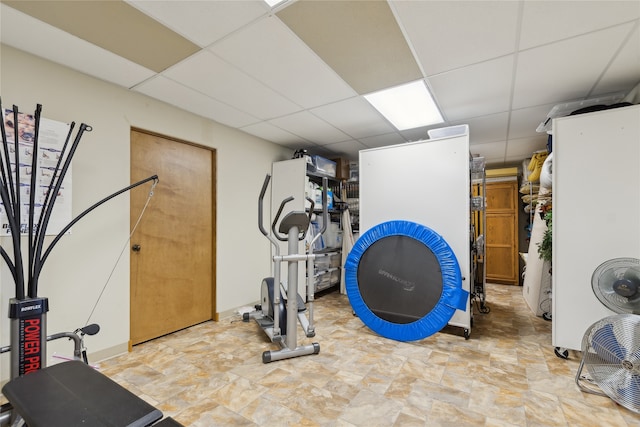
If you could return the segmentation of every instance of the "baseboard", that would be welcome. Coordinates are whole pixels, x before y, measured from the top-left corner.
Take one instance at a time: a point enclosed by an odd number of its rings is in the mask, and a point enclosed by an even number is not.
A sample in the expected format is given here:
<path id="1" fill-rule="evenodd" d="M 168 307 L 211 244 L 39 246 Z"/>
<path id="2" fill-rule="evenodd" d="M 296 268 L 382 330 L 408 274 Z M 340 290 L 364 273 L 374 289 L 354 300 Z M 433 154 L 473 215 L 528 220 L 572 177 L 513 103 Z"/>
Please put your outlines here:
<path id="1" fill-rule="evenodd" d="M 128 341 L 106 349 L 88 353 L 88 359 L 90 364 L 94 364 L 115 357 L 125 354 L 129 351 L 129 346 Z"/>
<path id="2" fill-rule="evenodd" d="M 225 311 L 216 313 L 214 319 L 216 321 L 224 320 L 224 319 L 241 316 L 241 314 L 249 309 L 253 309 L 254 306 L 260 303 L 260 301 L 257 301 L 247 306 L 238 307 Z"/>

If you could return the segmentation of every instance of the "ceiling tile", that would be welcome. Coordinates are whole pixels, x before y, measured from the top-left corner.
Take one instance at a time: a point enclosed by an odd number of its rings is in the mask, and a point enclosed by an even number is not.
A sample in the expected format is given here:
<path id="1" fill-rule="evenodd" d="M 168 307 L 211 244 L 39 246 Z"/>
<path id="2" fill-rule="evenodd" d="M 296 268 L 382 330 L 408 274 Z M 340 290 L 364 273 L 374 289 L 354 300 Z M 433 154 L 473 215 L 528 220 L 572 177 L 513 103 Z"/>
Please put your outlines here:
<path id="1" fill-rule="evenodd" d="M 359 139 L 360 142 L 369 148 L 374 148 L 397 144 L 406 143 L 405 139 L 398 133 L 392 133 L 370 137 L 363 138 Z"/>
<path id="2" fill-rule="evenodd" d="M 152 71 L 74 36 L 5 5 L 0 3 L 0 41 L 5 44 L 41 57 L 103 80 L 113 83 L 119 86 L 129 88 L 153 75 Z M 29 33 L 29 37 L 24 36 Z"/>
<path id="3" fill-rule="evenodd" d="M 350 137 L 321 119 L 306 111 L 302 111 L 297 113 L 270 120 L 269 123 L 279 127 L 291 133 L 299 136 L 305 139 L 320 145 L 344 141 L 351 139 Z"/>
<path id="4" fill-rule="evenodd" d="M 193 113 L 232 127 L 241 127 L 258 122 L 256 118 L 227 105 L 213 99 L 205 95 L 162 76 L 159 75 L 135 87 L 134 90 Z"/>
<path id="5" fill-rule="evenodd" d="M 210 52 L 205 50 L 185 60 L 163 73 L 168 77 L 180 83 L 254 116 L 265 120 L 299 111 L 300 107 L 285 98 L 263 84 L 248 76 Z"/>
<path id="6" fill-rule="evenodd" d="M 260 16 L 268 13 L 269 9 L 264 1 L 260 0 L 226 1 L 222 0 L 210 1 L 192 1 L 188 0 L 170 1 L 125 0 L 129 4 L 157 20 L 201 47 L 206 47 L 236 30 L 248 24 Z"/>
<path id="7" fill-rule="evenodd" d="M 520 49 L 525 49 L 602 29 L 629 21 L 640 17 L 640 3 L 636 1 L 595 1 L 591 0 L 583 1 L 525 1 L 522 20 L 522 29 L 520 37 Z"/>
<path id="8" fill-rule="evenodd" d="M 294 2 L 277 13 L 278 17 L 345 80 L 358 94 L 364 94 L 422 78 L 422 74 L 410 49 L 387 2 L 381 1 L 300 1 Z"/>
<path id="9" fill-rule="evenodd" d="M 391 1 L 391 5 L 418 58 L 424 72 L 428 76 L 455 69 L 460 67 L 513 53 L 516 47 L 516 39 L 519 2 L 487 1 Z"/>
<path id="10" fill-rule="evenodd" d="M 626 43 L 609 67 L 591 95 L 599 95 L 627 90 L 640 82 L 640 26 L 636 26 Z"/>
<path id="11" fill-rule="evenodd" d="M 267 122 L 261 122 L 239 128 L 240 130 L 253 135 L 278 144 L 289 146 L 296 144 L 300 144 L 301 148 L 305 148 L 305 144 L 310 146 L 315 144 L 305 141 L 301 138 Z"/>
<path id="12" fill-rule="evenodd" d="M 452 123 L 454 125 L 466 124 L 469 126 L 470 144 L 482 144 L 490 142 L 501 141 L 505 140 L 507 136 L 508 113 L 506 112 L 485 116 L 462 120 Z"/>
<path id="13" fill-rule="evenodd" d="M 514 110 L 511 113 L 508 138 L 517 138 L 532 137 L 537 135 L 536 129 L 542 122 L 546 120 L 548 114 L 554 106 L 556 104 L 547 104 L 545 105 Z"/>
<path id="14" fill-rule="evenodd" d="M 4 3 L 102 48 L 152 70 L 159 72 L 199 50 L 196 45 L 140 11 L 121 1 L 19 1 L 5 0 Z"/>
<path id="15" fill-rule="evenodd" d="M 470 152 L 474 155 L 478 155 L 487 159 L 501 159 L 501 161 L 504 161 L 505 152 L 506 148 L 506 141 L 502 141 L 490 142 L 491 143 L 473 144 L 475 143 L 470 144 Z"/>
<path id="16" fill-rule="evenodd" d="M 367 101 L 360 97 L 354 97 L 331 104 L 315 108 L 310 110 L 313 114 L 321 118 L 346 134 L 356 139 L 393 132 L 394 128 L 386 120 L 382 119 L 379 113 Z"/>
<path id="17" fill-rule="evenodd" d="M 547 134 L 540 134 L 537 136 L 526 138 L 510 139 L 507 144 L 505 159 L 507 161 L 511 161 L 531 157 L 535 151 L 546 149 L 547 139 Z"/>
<path id="18" fill-rule="evenodd" d="M 278 144 L 292 149 L 292 157 L 294 152 L 301 149 L 305 149 L 312 153 L 317 153 L 320 148 L 318 145 L 311 143 L 307 141 L 302 141 L 299 140 L 295 141 L 286 142 Z"/>
<path id="19" fill-rule="evenodd" d="M 358 160 L 359 156 L 359 151 L 369 148 L 357 140 L 352 140 L 326 145 L 321 148 L 331 150 L 332 153 L 331 158 L 340 157 L 345 158 L 351 160 Z"/>
<path id="20" fill-rule="evenodd" d="M 522 52 L 518 54 L 517 72 L 514 91 L 513 108 L 521 108 L 552 103 L 557 103 L 579 99 L 586 97 L 608 65 L 615 53 L 625 40 L 630 30 L 631 24 L 627 24 L 533 49 Z M 561 66 L 561 64 L 572 64 L 569 66 Z"/>
<path id="21" fill-rule="evenodd" d="M 511 86 L 513 71 L 513 54 L 498 59 L 492 60 L 436 75 L 429 78 L 433 93 L 446 119 L 450 121 L 456 121 L 465 118 L 481 116 L 509 110 L 511 98 Z"/>
<path id="22" fill-rule="evenodd" d="M 220 57 L 299 105 L 308 108 L 325 104 L 356 95 L 355 91 L 351 88 L 293 33 L 280 20 L 272 15 L 261 19 L 224 39 L 209 49 Z"/>

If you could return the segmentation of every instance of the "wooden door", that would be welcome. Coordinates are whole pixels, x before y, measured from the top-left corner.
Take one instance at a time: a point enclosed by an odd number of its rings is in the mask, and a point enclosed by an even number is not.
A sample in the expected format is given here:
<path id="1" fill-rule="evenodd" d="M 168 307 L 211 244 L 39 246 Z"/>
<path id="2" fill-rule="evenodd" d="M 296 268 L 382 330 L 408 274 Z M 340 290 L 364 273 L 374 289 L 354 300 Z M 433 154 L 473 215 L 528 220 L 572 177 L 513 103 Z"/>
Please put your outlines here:
<path id="1" fill-rule="evenodd" d="M 214 185 L 215 151 L 140 131 L 131 130 L 131 182 L 136 182 L 154 174 L 159 175 L 159 181 L 146 211 L 131 240 L 130 291 L 131 298 L 130 305 L 131 325 L 130 338 L 133 345 L 212 319 L 215 311 L 214 290 L 215 251 L 214 244 Z M 148 191 L 131 191 L 131 228 L 135 224 L 148 196 Z"/>
<path id="2" fill-rule="evenodd" d="M 486 184 L 486 196 L 487 200 L 486 213 L 485 257 L 486 261 L 486 282 L 518 285 L 519 281 L 518 258 L 518 236 L 517 207 L 518 193 L 517 180 L 502 182 L 491 182 Z"/>

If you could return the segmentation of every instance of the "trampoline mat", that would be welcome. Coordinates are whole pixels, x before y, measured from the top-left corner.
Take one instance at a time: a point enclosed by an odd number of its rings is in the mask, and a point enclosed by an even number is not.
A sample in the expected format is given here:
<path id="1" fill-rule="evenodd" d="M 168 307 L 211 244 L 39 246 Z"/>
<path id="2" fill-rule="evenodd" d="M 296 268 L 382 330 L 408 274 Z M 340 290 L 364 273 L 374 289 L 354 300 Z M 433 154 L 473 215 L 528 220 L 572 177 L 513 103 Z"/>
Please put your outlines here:
<path id="1" fill-rule="evenodd" d="M 410 237 L 401 235 L 391 235 L 380 239 L 370 245 L 362 255 L 357 269 L 357 280 L 360 293 L 364 302 L 375 315 L 391 323 L 406 324 L 419 320 L 432 311 L 441 298 L 443 287 L 442 274 L 439 261 L 430 248 L 420 241 Z"/>

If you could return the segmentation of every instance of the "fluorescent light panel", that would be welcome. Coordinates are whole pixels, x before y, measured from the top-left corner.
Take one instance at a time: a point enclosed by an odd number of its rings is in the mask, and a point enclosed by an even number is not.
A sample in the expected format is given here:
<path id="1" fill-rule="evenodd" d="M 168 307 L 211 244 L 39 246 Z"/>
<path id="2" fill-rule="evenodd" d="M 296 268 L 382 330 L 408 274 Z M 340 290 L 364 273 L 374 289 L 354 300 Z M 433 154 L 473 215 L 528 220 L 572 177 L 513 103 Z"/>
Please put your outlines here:
<path id="1" fill-rule="evenodd" d="M 418 80 L 413 82 L 375 92 L 370 94 L 364 95 L 365 99 L 370 103 L 388 120 L 399 130 L 403 130 L 426 126 L 444 122 L 443 118 L 426 86 L 424 80 Z"/>
<path id="2" fill-rule="evenodd" d="M 270 7 L 272 8 L 281 3 L 285 1 L 286 0 L 264 0 L 269 6 Z"/>

